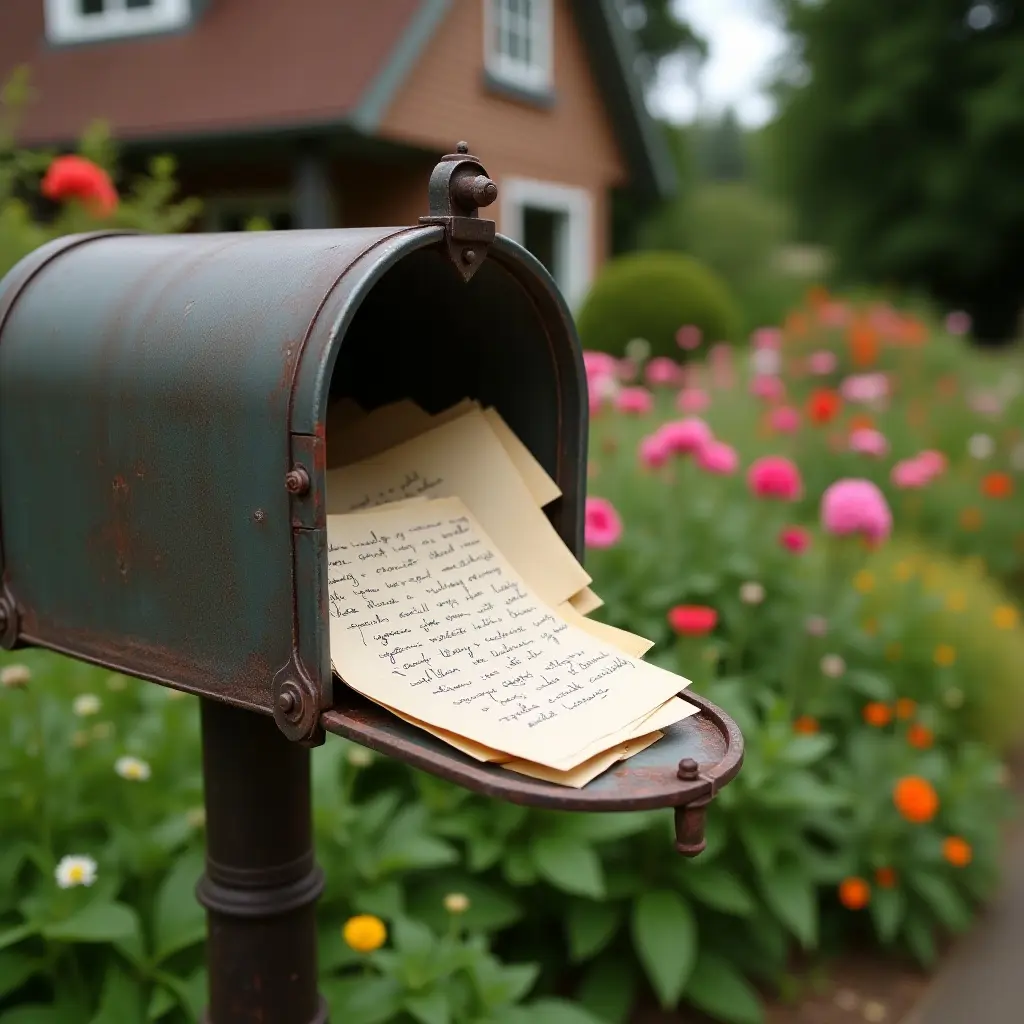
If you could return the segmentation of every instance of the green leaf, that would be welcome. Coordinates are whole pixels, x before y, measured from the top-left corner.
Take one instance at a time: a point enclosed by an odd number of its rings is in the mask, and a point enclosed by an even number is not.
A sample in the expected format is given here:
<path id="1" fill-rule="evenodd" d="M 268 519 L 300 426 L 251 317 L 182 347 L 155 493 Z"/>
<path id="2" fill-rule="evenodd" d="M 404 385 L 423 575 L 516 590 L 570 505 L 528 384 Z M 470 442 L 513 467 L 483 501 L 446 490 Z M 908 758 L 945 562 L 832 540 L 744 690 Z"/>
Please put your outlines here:
<path id="1" fill-rule="evenodd" d="M 919 916 L 908 917 L 904 929 L 904 935 L 911 952 L 921 965 L 927 968 L 932 966 L 936 959 L 936 950 L 933 931 L 932 927 Z"/>
<path id="2" fill-rule="evenodd" d="M 725 959 L 712 953 L 702 952 L 698 957 L 696 966 L 685 992 L 686 999 L 698 1008 L 726 1024 L 762 1024 L 764 1019 L 763 1010 L 756 991 L 743 975 Z"/>
<path id="3" fill-rule="evenodd" d="M 20 942 L 33 935 L 38 931 L 38 927 L 34 924 L 30 923 L 25 923 L 9 929 L 5 932 L 0 932 L 0 950 L 3 950 Z"/>
<path id="4" fill-rule="evenodd" d="M 597 813 L 561 814 L 557 820 L 557 832 L 561 835 L 583 841 L 604 842 L 625 838 L 643 833 L 652 827 L 652 815 L 648 812 L 632 812 L 630 813 Z"/>
<path id="5" fill-rule="evenodd" d="M 0 1019 L 0 1024 L 59 1024 L 54 1006 L 48 1005 L 30 1004 L 32 1005 L 22 1005 L 7 1012 Z"/>
<path id="6" fill-rule="evenodd" d="M 203 856 L 200 851 L 193 851 L 179 858 L 165 878 L 158 892 L 155 903 L 153 928 L 157 963 L 179 951 L 202 941 L 206 933 L 206 914 L 196 898 L 195 889 L 204 867 Z"/>
<path id="7" fill-rule="evenodd" d="M 614 937 L 622 918 L 621 906 L 614 903 L 579 900 L 570 902 L 567 915 L 567 926 L 571 960 L 576 963 L 589 959 L 603 950 Z"/>
<path id="8" fill-rule="evenodd" d="M 898 933 L 903 920 L 906 908 L 906 897 L 902 889 L 875 887 L 868 906 L 879 937 L 884 944 L 892 943 Z"/>
<path id="9" fill-rule="evenodd" d="M 552 998 L 547 998 L 532 1002 L 527 1008 L 534 1024 L 602 1024 L 599 1020 L 581 1006 L 565 1000 Z"/>
<path id="10" fill-rule="evenodd" d="M 779 755 L 779 759 L 786 764 L 799 767 L 806 767 L 818 761 L 832 750 L 835 745 L 834 738 L 827 735 L 819 734 L 817 735 L 796 735 L 789 739 Z"/>
<path id="11" fill-rule="evenodd" d="M 973 921 L 973 915 L 969 907 L 949 882 L 939 876 L 920 873 L 910 873 L 909 884 L 921 897 L 942 924 L 952 932 L 959 932 L 968 929 Z"/>
<path id="12" fill-rule="evenodd" d="M 356 977 L 325 980 L 320 985 L 322 995 L 328 1003 L 331 1020 L 344 1021 L 348 1024 L 382 1024 L 396 1016 L 401 1011 L 401 991 L 397 982 L 392 977 Z"/>
<path id="13" fill-rule="evenodd" d="M 16 950 L 0 951 L 0 999 L 15 991 L 37 971 L 42 966 L 38 960 Z"/>
<path id="14" fill-rule="evenodd" d="M 448 925 L 450 914 L 444 909 L 444 899 L 449 893 L 465 894 L 469 901 L 469 907 L 459 918 L 459 922 L 470 932 L 490 932 L 505 928 L 521 919 L 523 912 L 518 903 L 506 892 L 495 886 L 489 885 L 467 875 L 451 873 L 437 878 L 433 877 L 409 897 L 409 908 L 413 916 L 426 922 L 437 931 L 443 931 Z M 399 916 L 393 913 L 380 916 Z"/>
<path id="15" fill-rule="evenodd" d="M 94 903 L 86 906 L 64 920 L 44 927 L 43 934 L 47 939 L 74 942 L 111 942 L 138 937 L 141 933 L 138 916 L 131 907 L 120 903 Z"/>
<path id="16" fill-rule="evenodd" d="M 618 956 L 613 953 L 599 958 L 589 966 L 576 993 L 577 1000 L 589 1011 L 608 1024 L 624 1024 L 634 1003 L 637 979 L 636 970 L 631 959 Z"/>
<path id="17" fill-rule="evenodd" d="M 680 877 L 685 881 L 689 893 L 697 900 L 719 911 L 744 917 L 754 912 L 756 904 L 753 896 L 736 875 L 719 866 L 699 867 L 695 866 L 681 872 Z"/>
<path id="18" fill-rule="evenodd" d="M 154 989 L 147 1011 L 146 1019 L 151 1022 L 159 1020 L 176 1007 L 177 1001 L 167 988 L 159 986 Z"/>
<path id="19" fill-rule="evenodd" d="M 759 874 L 766 875 L 771 871 L 775 863 L 779 850 L 786 838 L 781 826 L 741 818 L 735 825 L 744 849 Z"/>
<path id="20" fill-rule="evenodd" d="M 115 960 L 108 969 L 102 992 L 99 1009 L 91 1019 L 90 1024 L 143 1024 L 145 1017 L 143 1010 L 143 992 L 139 981 L 129 974 Z"/>
<path id="21" fill-rule="evenodd" d="M 696 960 L 697 946 L 697 923 L 691 908 L 679 894 L 670 890 L 654 890 L 643 893 L 634 904 L 631 924 L 634 944 L 640 960 L 663 1008 L 670 1009 L 676 1005 L 692 972 Z"/>
<path id="22" fill-rule="evenodd" d="M 557 888 L 569 893 L 598 899 L 604 896 L 604 879 L 600 860 L 593 849 L 579 841 L 564 836 L 551 835 L 537 837 L 531 844 L 530 851 L 533 862 L 540 876 Z"/>
<path id="23" fill-rule="evenodd" d="M 795 770 L 774 778 L 763 787 L 758 796 L 762 806 L 771 810 L 814 811 L 826 811 L 840 808 L 850 804 L 850 796 L 846 791 L 836 786 L 829 786 L 807 771 Z"/>
<path id="24" fill-rule="evenodd" d="M 451 1015 L 449 1003 L 445 992 L 440 989 L 436 989 L 421 996 L 407 996 L 403 1004 L 405 1009 L 421 1024 L 449 1024 Z"/>
<path id="25" fill-rule="evenodd" d="M 394 920 L 393 929 L 394 946 L 400 953 L 414 955 L 426 953 L 435 947 L 437 940 L 429 928 L 424 924 L 406 917 Z"/>
<path id="26" fill-rule="evenodd" d="M 842 678 L 843 685 L 855 691 L 870 701 L 886 702 L 892 700 L 895 695 L 890 681 L 885 677 L 859 670 L 850 670 L 845 673 Z"/>
<path id="27" fill-rule="evenodd" d="M 359 888 L 353 895 L 353 907 L 360 913 L 371 914 L 384 918 L 394 918 L 402 915 L 403 909 L 404 893 L 400 884 L 393 880 L 383 883 Z"/>
<path id="28" fill-rule="evenodd" d="M 778 865 L 769 875 L 762 877 L 762 893 L 768 906 L 800 942 L 804 949 L 812 949 L 816 943 L 818 931 L 818 906 L 813 883 L 796 863 L 789 862 Z"/>

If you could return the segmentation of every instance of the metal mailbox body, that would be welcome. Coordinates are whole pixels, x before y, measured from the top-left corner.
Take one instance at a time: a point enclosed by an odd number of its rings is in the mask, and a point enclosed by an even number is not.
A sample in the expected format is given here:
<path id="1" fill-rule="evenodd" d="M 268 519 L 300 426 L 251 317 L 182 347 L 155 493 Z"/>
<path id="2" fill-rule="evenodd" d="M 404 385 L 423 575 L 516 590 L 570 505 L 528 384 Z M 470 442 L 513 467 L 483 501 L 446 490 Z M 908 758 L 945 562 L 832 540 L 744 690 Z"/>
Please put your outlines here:
<path id="1" fill-rule="evenodd" d="M 0 631 L 5 645 L 34 644 L 239 706 L 274 713 L 292 739 L 309 738 L 321 710 L 331 705 L 331 675 L 326 607 L 325 424 L 329 399 L 346 394 L 368 408 L 410 397 L 434 413 L 468 396 L 496 407 L 561 487 L 563 496 L 547 510 L 568 546 L 580 554 L 587 426 L 585 376 L 571 317 L 547 271 L 521 247 L 498 235 L 468 282 L 452 267 L 451 239 L 442 223 L 407 228 L 155 236 L 110 233 L 61 239 L 27 257 L 0 282 Z"/>

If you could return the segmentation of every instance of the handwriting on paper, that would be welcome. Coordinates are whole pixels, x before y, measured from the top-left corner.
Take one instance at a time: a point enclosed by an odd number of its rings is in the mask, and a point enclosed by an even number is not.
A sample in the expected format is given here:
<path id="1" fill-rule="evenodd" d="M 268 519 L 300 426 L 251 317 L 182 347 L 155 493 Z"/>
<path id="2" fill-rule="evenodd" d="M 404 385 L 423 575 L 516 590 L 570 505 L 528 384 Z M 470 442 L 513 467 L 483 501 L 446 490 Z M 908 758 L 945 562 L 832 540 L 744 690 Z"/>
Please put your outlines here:
<path id="1" fill-rule="evenodd" d="M 505 561 L 458 499 L 443 499 L 370 514 L 329 517 L 329 586 L 332 660 L 346 682 L 376 700 L 436 726 L 521 757 L 553 765 L 664 702 L 686 682 L 626 656 L 564 621 L 543 605 Z"/>

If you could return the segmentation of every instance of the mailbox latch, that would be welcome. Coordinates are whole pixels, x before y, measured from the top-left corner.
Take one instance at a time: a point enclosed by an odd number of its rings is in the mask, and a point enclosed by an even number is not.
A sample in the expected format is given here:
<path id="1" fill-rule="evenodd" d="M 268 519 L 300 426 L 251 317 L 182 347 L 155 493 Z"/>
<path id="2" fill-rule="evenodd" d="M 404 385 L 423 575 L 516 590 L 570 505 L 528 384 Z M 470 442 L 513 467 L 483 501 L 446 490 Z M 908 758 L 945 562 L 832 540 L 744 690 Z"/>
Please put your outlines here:
<path id="1" fill-rule="evenodd" d="M 497 197 L 497 188 L 478 159 L 469 154 L 468 143 L 458 142 L 455 153 L 445 155 L 432 171 L 428 187 L 430 215 L 419 218 L 421 224 L 436 224 L 444 227 L 447 255 L 465 281 L 469 281 L 483 261 L 495 236 L 495 221 L 480 218 L 478 210 L 493 203 Z"/>

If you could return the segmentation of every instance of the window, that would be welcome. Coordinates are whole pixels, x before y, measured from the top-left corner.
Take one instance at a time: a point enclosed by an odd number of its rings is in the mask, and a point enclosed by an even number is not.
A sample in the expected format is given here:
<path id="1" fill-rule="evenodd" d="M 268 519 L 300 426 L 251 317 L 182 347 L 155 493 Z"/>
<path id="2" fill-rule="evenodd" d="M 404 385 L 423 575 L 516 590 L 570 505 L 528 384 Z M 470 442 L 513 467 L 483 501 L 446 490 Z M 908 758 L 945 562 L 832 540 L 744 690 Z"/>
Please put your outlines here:
<path id="1" fill-rule="evenodd" d="M 495 79 L 503 83 L 535 92 L 544 92 L 552 86 L 553 34 L 552 0 L 485 0 L 485 64 L 487 72 Z"/>
<path id="2" fill-rule="evenodd" d="M 63 43 L 100 40 L 179 28 L 189 22 L 191 0 L 46 0 L 46 34 L 50 42 Z"/>
<path id="3" fill-rule="evenodd" d="M 585 295 L 592 279 L 593 245 L 593 202 L 588 190 L 559 184 L 509 177 L 500 182 L 499 191 L 501 198 L 501 231 L 530 251 L 545 267 L 554 279 L 570 307 L 575 308 Z"/>

